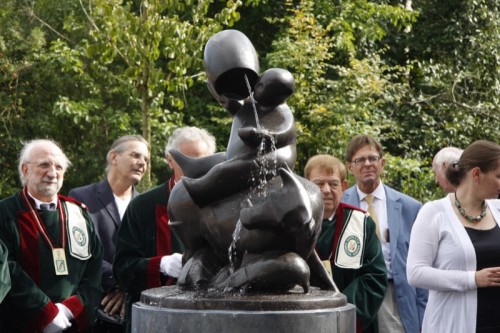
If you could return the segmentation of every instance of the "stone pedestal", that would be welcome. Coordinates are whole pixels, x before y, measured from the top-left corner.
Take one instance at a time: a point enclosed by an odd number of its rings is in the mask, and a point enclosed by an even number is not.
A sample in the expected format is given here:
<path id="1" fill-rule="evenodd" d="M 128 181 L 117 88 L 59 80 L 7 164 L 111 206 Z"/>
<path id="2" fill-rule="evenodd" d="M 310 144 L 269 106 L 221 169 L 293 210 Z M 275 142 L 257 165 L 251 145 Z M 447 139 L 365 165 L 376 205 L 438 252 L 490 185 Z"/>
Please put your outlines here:
<path id="1" fill-rule="evenodd" d="M 300 288 L 295 292 L 287 294 L 269 294 L 247 295 L 219 293 L 184 291 L 175 286 L 149 289 L 142 293 L 140 302 L 134 303 L 132 311 L 132 333 L 178 332 L 195 333 L 223 333 L 227 332 L 248 333 L 276 332 L 293 333 L 313 332 L 318 333 L 324 332 L 355 333 L 355 308 L 352 304 L 348 304 L 343 294 L 311 288 L 309 294 L 304 294 Z"/>

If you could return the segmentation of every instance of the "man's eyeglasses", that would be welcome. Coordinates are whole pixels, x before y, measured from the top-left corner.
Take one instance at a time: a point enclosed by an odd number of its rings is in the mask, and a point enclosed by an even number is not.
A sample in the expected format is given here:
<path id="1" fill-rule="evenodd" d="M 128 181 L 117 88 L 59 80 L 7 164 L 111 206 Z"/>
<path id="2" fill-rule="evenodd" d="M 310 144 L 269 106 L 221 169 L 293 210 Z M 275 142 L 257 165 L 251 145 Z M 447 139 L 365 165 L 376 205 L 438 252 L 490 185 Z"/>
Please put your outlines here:
<path id="1" fill-rule="evenodd" d="M 370 162 L 369 163 L 369 164 L 373 164 L 379 161 L 382 158 L 379 156 L 369 156 L 367 157 L 362 157 L 353 159 L 351 162 L 358 166 L 362 166 L 366 164 L 366 161 Z"/>

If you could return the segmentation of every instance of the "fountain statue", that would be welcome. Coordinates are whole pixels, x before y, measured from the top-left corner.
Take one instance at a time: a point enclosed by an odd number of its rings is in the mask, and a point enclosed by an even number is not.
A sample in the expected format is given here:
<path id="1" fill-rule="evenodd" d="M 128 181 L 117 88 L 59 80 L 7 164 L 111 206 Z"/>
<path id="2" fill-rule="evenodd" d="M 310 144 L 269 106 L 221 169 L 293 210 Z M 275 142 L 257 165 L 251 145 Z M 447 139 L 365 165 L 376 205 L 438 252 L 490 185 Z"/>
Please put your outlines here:
<path id="1" fill-rule="evenodd" d="M 194 318 L 207 318 L 203 312 L 216 310 L 229 311 L 251 310 L 241 317 L 251 322 L 265 323 L 267 318 L 273 318 L 272 323 L 278 331 L 284 328 L 269 311 L 291 310 L 283 321 L 288 325 L 293 322 L 289 315 L 303 323 L 303 316 L 310 316 L 309 310 L 322 313 L 311 325 L 322 325 L 332 332 L 331 321 L 338 321 L 339 312 L 333 309 L 342 309 L 345 318 L 343 332 L 354 326 L 354 310 L 340 293 L 314 250 L 321 228 L 323 209 L 322 194 L 316 185 L 293 173 L 296 156 L 296 130 L 293 114 L 285 101 L 295 90 L 294 78 L 287 70 L 276 68 L 269 69 L 260 74 L 258 57 L 252 43 L 244 34 L 236 30 L 224 30 L 212 36 L 205 47 L 204 62 L 210 93 L 232 116 L 232 127 L 226 151 L 208 157 L 192 159 L 175 150 L 170 152 L 184 172 L 184 177 L 172 190 L 168 208 L 170 224 L 185 246 L 182 268 L 175 291 L 161 292 L 162 297 L 147 291 L 141 296 L 141 302 L 166 308 L 190 309 L 194 311 L 189 320 L 195 322 Z M 218 332 L 221 326 L 212 314 L 210 323 L 203 323 L 206 332 Z M 239 323 L 234 328 L 241 332 L 251 332 Z M 334 314 L 324 322 L 318 318 L 325 318 L 324 311 Z M 141 307 L 137 307 L 133 321 L 138 319 Z M 226 320 L 222 319 L 224 329 L 228 328 Z M 256 311 L 267 310 L 256 317 Z"/>

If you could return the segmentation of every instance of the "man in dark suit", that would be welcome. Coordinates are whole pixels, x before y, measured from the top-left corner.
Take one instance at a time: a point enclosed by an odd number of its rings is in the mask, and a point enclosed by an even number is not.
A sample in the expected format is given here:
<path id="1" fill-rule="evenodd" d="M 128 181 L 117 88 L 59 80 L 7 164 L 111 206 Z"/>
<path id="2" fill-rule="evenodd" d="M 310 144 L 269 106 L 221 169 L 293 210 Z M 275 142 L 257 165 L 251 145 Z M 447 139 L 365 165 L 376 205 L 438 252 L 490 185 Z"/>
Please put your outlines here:
<path id="1" fill-rule="evenodd" d="M 69 192 L 70 196 L 84 203 L 88 208 L 97 232 L 104 249 L 104 254 L 102 268 L 102 286 L 106 294 L 101 302 L 100 320 L 95 327 L 96 332 L 123 332 L 123 326 L 111 323 L 113 317 L 118 322 L 123 318 L 125 309 L 125 298 L 124 291 L 119 288 L 113 273 L 113 260 L 115 253 L 116 234 L 122 218 L 129 203 L 138 193 L 135 188 L 146 171 L 149 160 L 149 149 L 147 141 L 140 135 L 127 135 L 121 137 L 114 142 L 107 154 L 106 178 L 100 182 L 73 189 Z M 107 318 L 110 322 L 102 319 Z"/>
<path id="2" fill-rule="evenodd" d="M 385 163 L 382 146 L 378 141 L 367 135 L 357 135 L 348 144 L 346 151 L 347 168 L 356 180 L 356 185 L 347 189 L 342 198 L 342 202 L 359 207 L 369 212 L 377 226 L 388 275 L 388 289 L 381 307 L 378 313 L 379 327 L 379 332 L 389 333 L 396 332 L 416 333 L 421 331 L 423 317 L 428 295 L 426 290 L 411 287 L 408 283 L 406 275 L 406 262 L 411 230 L 418 212 L 422 205 L 416 200 L 385 185 L 380 179 Z"/>
<path id="3" fill-rule="evenodd" d="M 197 127 L 182 127 L 176 129 L 169 138 L 165 150 L 165 160 L 172 173 L 170 178 L 163 183 L 141 194 L 132 200 L 123 219 L 117 235 L 116 252 L 114 266 L 115 275 L 119 283 L 127 291 L 126 320 L 126 332 L 130 332 L 132 327 L 132 304 L 140 299 L 141 292 L 146 289 L 159 287 L 175 283 L 182 267 L 182 253 L 184 249 L 182 242 L 169 225 L 169 218 L 167 208 L 171 191 L 184 174 L 180 166 L 173 158 L 171 151 L 175 150 L 190 158 L 198 158 L 215 154 L 216 147 L 215 137 L 205 130 Z"/>

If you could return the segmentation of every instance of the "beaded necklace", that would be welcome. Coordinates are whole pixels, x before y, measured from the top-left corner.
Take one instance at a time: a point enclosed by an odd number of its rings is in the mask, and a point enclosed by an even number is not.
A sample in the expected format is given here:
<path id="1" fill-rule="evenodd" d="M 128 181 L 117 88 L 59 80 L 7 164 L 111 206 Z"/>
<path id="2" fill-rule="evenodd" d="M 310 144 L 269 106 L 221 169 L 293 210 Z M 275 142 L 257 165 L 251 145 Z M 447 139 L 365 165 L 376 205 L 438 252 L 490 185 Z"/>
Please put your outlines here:
<path id="1" fill-rule="evenodd" d="M 485 202 L 484 199 L 482 203 L 480 215 L 476 216 L 472 216 L 467 214 L 464 209 L 461 205 L 458 199 L 457 193 L 455 191 L 455 205 L 462 216 L 467 219 L 468 222 L 472 223 L 476 223 L 480 222 L 485 216 L 487 207 Z"/>

